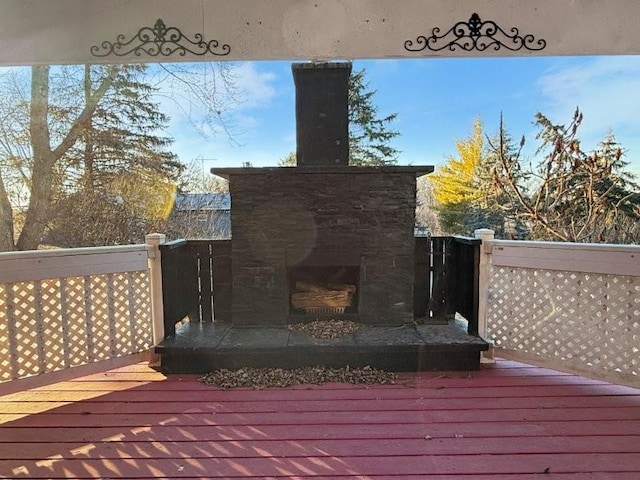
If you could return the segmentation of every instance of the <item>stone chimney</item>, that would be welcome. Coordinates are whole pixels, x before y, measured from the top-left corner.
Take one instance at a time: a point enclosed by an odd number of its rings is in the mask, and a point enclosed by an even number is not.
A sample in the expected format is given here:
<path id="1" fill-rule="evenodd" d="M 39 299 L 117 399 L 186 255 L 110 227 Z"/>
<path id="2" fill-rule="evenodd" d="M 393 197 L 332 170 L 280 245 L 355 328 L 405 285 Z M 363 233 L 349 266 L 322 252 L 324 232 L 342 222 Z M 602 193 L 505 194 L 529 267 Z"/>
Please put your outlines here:
<path id="1" fill-rule="evenodd" d="M 350 62 L 330 62 L 328 63 L 293 63 L 292 68 L 296 92 L 297 165 L 302 167 L 315 166 L 349 166 L 348 103 L 348 90 L 349 78 L 352 66 Z"/>

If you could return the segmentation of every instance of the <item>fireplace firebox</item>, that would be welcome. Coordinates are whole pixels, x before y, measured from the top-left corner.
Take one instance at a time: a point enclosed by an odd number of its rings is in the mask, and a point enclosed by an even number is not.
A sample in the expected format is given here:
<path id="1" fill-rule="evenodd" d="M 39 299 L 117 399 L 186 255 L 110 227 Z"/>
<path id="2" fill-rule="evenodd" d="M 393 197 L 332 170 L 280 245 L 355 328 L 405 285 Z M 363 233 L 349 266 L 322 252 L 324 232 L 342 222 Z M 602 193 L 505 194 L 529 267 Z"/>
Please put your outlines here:
<path id="1" fill-rule="evenodd" d="M 328 266 L 300 266 L 287 268 L 290 304 L 290 314 L 296 316 L 310 316 L 315 318 L 340 315 L 352 315 L 357 314 L 358 298 L 359 266 Z"/>

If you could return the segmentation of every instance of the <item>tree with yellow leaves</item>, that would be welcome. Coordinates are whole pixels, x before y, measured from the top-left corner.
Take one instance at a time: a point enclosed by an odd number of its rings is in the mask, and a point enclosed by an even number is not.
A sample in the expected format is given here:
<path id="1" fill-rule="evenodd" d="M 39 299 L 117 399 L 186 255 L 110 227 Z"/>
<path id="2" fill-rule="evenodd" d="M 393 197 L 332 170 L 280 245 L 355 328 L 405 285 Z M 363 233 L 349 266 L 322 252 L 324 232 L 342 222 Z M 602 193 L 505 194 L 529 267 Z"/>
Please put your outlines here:
<path id="1" fill-rule="evenodd" d="M 523 238 L 527 230 L 523 222 L 518 219 L 512 203 L 508 198 L 492 185 L 494 172 L 498 159 L 495 153 L 485 142 L 485 135 L 482 120 L 479 118 L 474 121 L 472 132 L 468 138 L 456 142 L 457 156 L 450 156 L 444 165 L 438 168 L 429 178 L 433 185 L 433 193 L 438 204 L 437 209 L 442 229 L 449 234 L 471 235 L 476 228 L 492 228 L 498 237 L 515 238 Z M 514 147 L 508 134 L 503 132 L 503 148 L 510 152 Z M 520 177 L 516 174 L 513 181 L 519 181 Z"/>
<path id="2" fill-rule="evenodd" d="M 468 138 L 463 140 L 459 139 L 456 143 L 457 156 L 448 157 L 445 164 L 439 167 L 429 178 L 433 185 L 433 193 L 438 205 L 438 211 L 442 227 L 447 233 L 458 234 L 468 233 L 466 224 L 474 206 L 480 201 L 485 193 L 480 187 L 480 181 L 479 171 L 484 162 L 484 130 L 482 121 L 478 118 L 474 123 L 472 133 Z"/>
<path id="3" fill-rule="evenodd" d="M 483 162 L 484 135 L 482 122 L 479 118 L 474 121 L 472 134 L 465 140 L 459 139 L 456 143 L 457 157 L 450 156 L 444 165 L 440 166 L 434 173 L 429 176 L 434 186 L 434 196 L 441 205 L 451 205 L 472 202 L 480 198 L 481 194 L 478 189 L 478 170 Z"/>

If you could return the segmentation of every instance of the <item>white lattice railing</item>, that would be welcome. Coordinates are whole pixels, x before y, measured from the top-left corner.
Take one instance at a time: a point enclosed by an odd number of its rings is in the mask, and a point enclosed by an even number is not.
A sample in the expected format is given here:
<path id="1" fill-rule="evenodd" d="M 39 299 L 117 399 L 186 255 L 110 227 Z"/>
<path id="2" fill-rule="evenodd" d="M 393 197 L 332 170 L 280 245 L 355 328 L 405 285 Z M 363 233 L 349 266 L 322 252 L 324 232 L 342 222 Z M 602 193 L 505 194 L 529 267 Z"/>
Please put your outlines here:
<path id="1" fill-rule="evenodd" d="M 491 241 L 482 249 L 488 252 L 488 268 L 485 336 L 500 348 L 535 356 L 549 363 L 575 370 L 615 379 L 636 381 L 640 380 L 640 247 L 546 242 L 497 241 Z"/>
<path id="2" fill-rule="evenodd" d="M 152 343 L 151 295 L 147 245 L 0 253 L 0 382 L 46 373 L 148 350 Z"/>

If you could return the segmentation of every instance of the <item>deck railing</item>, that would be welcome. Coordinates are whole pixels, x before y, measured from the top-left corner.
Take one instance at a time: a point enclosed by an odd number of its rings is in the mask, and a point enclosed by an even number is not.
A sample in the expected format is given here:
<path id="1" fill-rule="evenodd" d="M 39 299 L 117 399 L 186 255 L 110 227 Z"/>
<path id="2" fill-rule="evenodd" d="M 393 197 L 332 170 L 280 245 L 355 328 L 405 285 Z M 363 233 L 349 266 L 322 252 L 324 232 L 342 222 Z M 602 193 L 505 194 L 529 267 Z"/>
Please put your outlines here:
<path id="1" fill-rule="evenodd" d="M 0 253 L 0 382 L 42 374 L 145 351 L 152 345 L 151 303 L 147 245 Z"/>
<path id="2" fill-rule="evenodd" d="M 640 246 L 634 246 L 493 240 L 485 243 L 483 250 L 488 257 L 486 309 L 486 330 L 483 335 L 497 347 L 508 351 L 516 352 L 550 365 L 578 372 L 625 382 L 640 382 Z"/>
<path id="3" fill-rule="evenodd" d="M 162 244 L 163 235 L 149 235 L 146 245 L 9 253 L 0 253 L 0 382 L 60 370 L 146 350 L 174 331 L 175 323 L 184 319 L 195 321 L 228 320 L 230 309 L 230 283 L 216 280 L 216 272 L 223 272 L 222 278 L 230 278 L 229 243 L 224 241 L 181 241 Z M 419 287 L 431 293 L 428 301 L 420 304 L 435 318 L 449 318 L 457 311 L 469 321 L 469 333 L 478 333 L 504 352 L 520 353 L 533 362 L 637 385 L 640 375 L 640 246 L 625 246 L 493 240 L 491 231 L 476 232 L 481 240 L 444 237 L 429 239 L 429 245 L 415 251 L 429 251 L 428 260 L 420 264 L 426 284 Z"/>
<path id="4" fill-rule="evenodd" d="M 468 333 L 477 336 L 479 332 L 478 317 L 479 293 L 479 264 L 481 240 L 477 239 L 458 237 L 453 237 L 451 244 L 453 256 L 455 260 L 453 280 L 450 282 L 446 297 L 452 306 L 451 311 L 464 317 L 468 323 Z"/>
<path id="5" fill-rule="evenodd" d="M 230 240 L 176 240 L 160 245 L 162 272 L 162 284 L 164 311 L 164 336 L 169 337 L 174 335 L 176 324 L 182 321 L 199 322 L 212 322 L 214 319 L 219 322 L 229 321 L 231 312 L 231 275 Z"/>
<path id="6" fill-rule="evenodd" d="M 478 335 L 478 280 L 481 239 L 458 237 L 416 237 L 416 267 L 414 290 L 414 315 L 435 321 L 446 322 L 457 314 L 463 316 L 468 322 L 468 333 Z"/>

